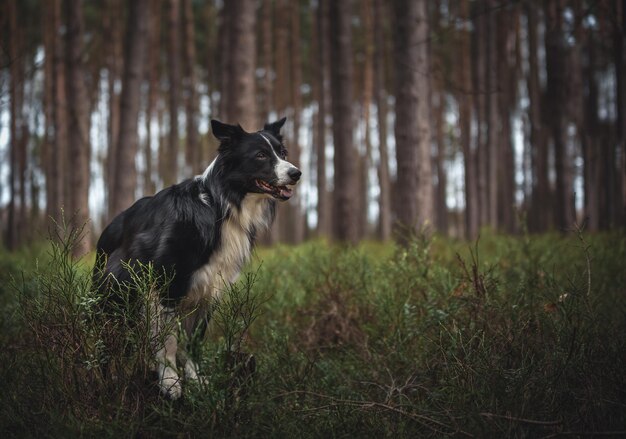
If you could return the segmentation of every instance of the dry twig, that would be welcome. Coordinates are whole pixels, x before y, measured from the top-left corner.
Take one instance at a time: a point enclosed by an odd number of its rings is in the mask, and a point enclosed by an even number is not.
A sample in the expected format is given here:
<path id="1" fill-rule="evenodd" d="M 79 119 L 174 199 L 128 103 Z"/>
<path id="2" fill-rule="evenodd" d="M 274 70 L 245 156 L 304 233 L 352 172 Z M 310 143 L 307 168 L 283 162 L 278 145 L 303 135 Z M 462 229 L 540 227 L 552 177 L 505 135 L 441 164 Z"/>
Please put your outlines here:
<path id="1" fill-rule="evenodd" d="M 315 392 L 300 390 L 281 393 L 276 397 L 283 397 L 291 395 L 305 395 L 314 396 L 330 402 L 324 406 L 313 408 L 318 410 L 335 406 L 350 406 L 362 409 L 367 409 L 376 408 L 390 411 L 408 418 L 414 421 L 436 433 L 441 434 L 459 434 L 468 437 L 475 437 L 471 433 L 458 429 L 427 416 L 410 412 L 388 404 L 374 401 L 361 401 L 349 399 L 342 399 L 327 395 Z"/>
<path id="2" fill-rule="evenodd" d="M 489 419 L 496 418 L 503 419 L 529 424 L 547 426 L 554 426 L 562 424 L 562 420 L 547 421 L 543 421 L 516 417 L 505 415 L 501 415 L 485 412 L 480 413 L 480 415 Z"/>

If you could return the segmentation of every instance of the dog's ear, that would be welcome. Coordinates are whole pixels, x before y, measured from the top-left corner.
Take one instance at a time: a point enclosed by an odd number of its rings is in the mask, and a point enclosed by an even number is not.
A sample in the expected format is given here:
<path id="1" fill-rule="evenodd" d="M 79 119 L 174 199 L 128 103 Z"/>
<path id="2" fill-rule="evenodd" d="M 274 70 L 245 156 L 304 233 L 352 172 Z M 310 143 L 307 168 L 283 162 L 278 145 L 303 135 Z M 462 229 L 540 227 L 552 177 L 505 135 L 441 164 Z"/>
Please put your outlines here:
<path id="1" fill-rule="evenodd" d="M 212 131 L 214 136 L 219 140 L 223 142 L 231 140 L 239 137 L 245 133 L 244 129 L 239 125 L 231 125 L 223 123 L 217 120 L 213 119 L 211 122 Z"/>
<path id="2" fill-rule="evenodd" d="M 269 132 L 275 135 L 275 137 L 280 138 L 280 130 L 284 124 L 286 120 L 286 117 L 283 117 L 283 118 L 275 122 L 271 123 L 266 123 L 264 126 L 264 130 Z"/>

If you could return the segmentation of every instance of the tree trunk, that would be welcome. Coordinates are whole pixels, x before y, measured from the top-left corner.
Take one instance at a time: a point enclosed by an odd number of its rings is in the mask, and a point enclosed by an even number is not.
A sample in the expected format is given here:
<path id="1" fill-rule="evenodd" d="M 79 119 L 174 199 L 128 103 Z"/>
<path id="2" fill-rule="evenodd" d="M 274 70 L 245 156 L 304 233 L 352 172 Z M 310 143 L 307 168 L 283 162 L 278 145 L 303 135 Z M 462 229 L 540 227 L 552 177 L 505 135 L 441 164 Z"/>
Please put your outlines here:
<path id="1" fill-rule="evenodd" d="M 423 72 L 429 72 L 428 51 L 428 27 L 425 1 L 398 0 L 394 4 L 395 13 L 396 77 L 396 120 L 395 124 L 396 152 L 398 168 L 397 177 L 398 208 L 398 222 L 400 227 L 405 228 L 401 241 L 406 242 L 415 231 L 419 231 L 433 223 L 433 199 L 431 175 L 430 138 L 428 87 L 428 76 Z"/>
<path id="2" fill-rule="evenodd" d="M 353 143 L 352 81 L 353 77 L 352 52 L 351 17 L 350 0 L 337 0 L 330 3 L 330 29 L 331 35 L 330 50 L 332 62 L 331 66 L 332 116 L 333 121 L 334 157 L 334 185 L 333 198 L 334 236 L 336 240 L 354 243 L 358 241 L 358 231 L 356 227 L 358 216 L 356 201 L 358 184 L 356 169 L 356 156 Z"/>
<path id="3" fill-rule="evenodd" d="M 497 18 L 496 45 L 498 64 L 498 91 L 497 96 L 498 112 L 500 116 L 500 127 L 498 139 L 498 156 L 497 161 L 498 185 L 498 223 L 501 229 L 512 234 L 515 230 L 515 164 L 513 154 L 513 144 L 511 124 L 512 114 L 515 110 L 517 78 L 516 71 L 517 60 L 516 53 L 518 28 L 518 9 L 516 5 L 511 5 L 510 7 L 495 14 Z"/>
<path id="4" fill-rule="evenodd" d="M 66 89 L 66 70 L 64 52 L 65 54 L 65 44 L 63 36 L 60 31 L 61 25 L 61 0 L 52 0 L 52 14 L 51 19 L 55 34 L 53 61 L 54 65 L 54 80 L 53 84 L 54 128 L 55 133 L 53 147 L 53 177 L 52 177 L 57 195 L 57 203 L 54 207 L 54 220 L 60 221 L 64 206 L 67 207 L 69 200 L 69 191 L 64 177 L 66 173 L 68 130 L 67 96 Z"/>
<path id="5" fill-rule="evenodd" d="M 8 12 L 10 7 L 7 2 L 0 4 L 0 29 L 9 29 L 8 20 Z M 0 65 L 7 66 L 11 63 L 10 62 L 7 50 L 0 51 Z M 0 243 L 6 244 L 6 240 L 8 236 L 8 231 L 4 227 L 4 221 L 0 226 Z M 0 177 L 0 193 L 4 194 L 4 180 Z M 3 125 L 4 120 L 0 116 L 0 130 L 4 130 Z M 7 146 L 9 150 L 8 152 L 9 168 L 10 168 L 10 144 Z M 6 125 L 10 127 L 10 122 Z M 9 170 L 9 177 L 10 175 L 10 169 Z M 6 208 L 8 209 L 8 204 Z"/>
<path id="6" fill-rule="evenodd" d="M 150 194 L 154 193 L 156 189 L 153 176 L 153 166 L 152 141 L 155 136 L 158 144 L 159 133 L 153 133 L 152 124 L 156 117 L 156 109 L 159 93 L 160 62 L 161 44 L 160 32 L 161 28 L 161 9 L 159 0 L 149 0 L 149 18 L 147 22 L 147 34 L 148 42 L 147 54 L 148 58 L 146 75 L 148 84 L 148 92 L 146 114 L 145 120 L 146 128 L 145 160 L 146 164 L 144 175 L 144 194 Z"/>
<path id="7" fill-rule="evenodd" d="M 545 4 L 547 23 L 545 38 L 547 79 L 547 101 L 550 105 L 549 112 L 551 131 L 554 148 L 556 178 L 555 211 L 556 226 L 563 231 L 572 227 L 574 220 L 573 190 L 570 159 L 567 148 L 566 139 L 567 121 L 565 116 L 567 112 L 566 103 L 567 99 L 565 86 L 567 82 L 566 65 L 566 44 L 563 32 L 563 0 L 556 0 Z"/>
<path id="8" fill-rule="evenodd" d="M 119 136 L 120 110 L 120 90 L 117 84 L 121 83 L 121 78 L 123 66 L 122 41 L 123 23 L 123 4 L 121 0 L 107 0 L 104 16 L 103 31 L 105 42 L 107 78 L 108 102 L 109 109 L 107 133 L 107 140 L 108 148 L 105 171 L 105 179 L 108 192 L 107 215 L 107 222 L 112 219 L 114 208 L 115 178 L 117 166 L 117 144 Z"/>
<path id="9" fill-rule="evenodd" d="M 231 123 L 240 123 L 245 130 L 252 131 L 257 129 L 256 110 L 255 78 L 256 60 L 256 43 L 255 39 L 256 15 L 256 2 L 252 0 L 231 0 L 232 15 L 230 22 L 230 60 L 227 109 L 228 119 Z"/>
<path id="10" fill-rule="evenodd" d="M 435 130 L 434 137 L 434 143 L 436 144 L 437 152 L 435 159 L 435 170 L 437 178 L 437 183 L 435 197 L 435 209 L 436 227 L 439 233 L 447 236 L 449 227 L 447 203 L 447 175 L 444 166 L 446 156 L 445 151 L 446 149 L 444 131 L 444 120 L 446 107 L 443 88 L 439 86 L 433 89 L 431 99 L 432 99 L 433 125 Z"/>
<path id="11" fill-rule="evenodd" d="M 597 69 L 596 60 L 596 43 L 593 39 L 593 35 L 590 35 L 587 66 L 583 71 L 583 80 L 588 88 L 583 104 L 580 109 L 584 114 L 584 132 L 581 139 L 582 143 L 584 175 L 584 212 L 586 227 L 588 231 L 598 231 L 600 223 L 599 219 L 600 213 L 599 197 L 600 193 L 600 173 L 599 162 L 600 138 L 598 114 L 598 86 L 596 80 Z"/>
<path id="12" fill-rule="evenodd" d="M 12 50 L 10 72 L 12 84 L 10 92 L 12 104 L 11 108 L 12 112 L 11 117 L 16 119 L 11 144 L 13 151 L 13 189 L 12 194 L 14 213 L 15 238 L 18 246 L 26 243 L 26 234 L 28 226 L 26 222 L 26 183 L 25 185 L 28 138 L 28 121 L 27 116 L 24 112 L 25 104 L 25 94 L 28 80 L 25 70 L 26 57 L 24 57 L 25 45 L 25 35 L 22 17 L 17 4 L 10 15 L 11 26 L 16 25 L 10 44 Z"/>
<path id="13" fill-rule="evenodd" d="M 316 67 L 316 78 L 317 88 L 319 95 L 316 100 L 318 104 L 317 121 L 317 141 L 315 146 L 317 170 L 317 190 L 318 194 L 317 213 L 318 217 L 317 232 L 318 236 L 330 236 L 330 232 L 331 205 L 327 188 L 326 171 L 326 124 L 328 101 L 328 13 L 329 4 L 327 0 L 319 0 L 318 3 L 316 30 L 317 52 L 318 56 L 315 65 Z"/>
<path id="14" fill-rule="evenodd" d="M 385 241 L 391 239 L 392 228 L 391 183 L 388 154 L 387 139 L 388 132 L 387 127 L 387 118 L 388 110 L 385 80 L 385 67 L 388 56 L 386 48 L 387 37 L 384 31 L 386 6 L 382 0 L 374 0 L 374 47 L 375 53 L 374 57 L 377 61 L 374 65 L 374 98 L 376 102 L 379 152 L 378 175 L 380 191 L 379 200 L 379 238 Z"/>
<path id="15" fill-rule="evenodd" d="M 149 19 L 149 0 L 134 0 L 130 5 L 124 46 L 125 50 L 125 56 L 121 101 L 118 146 L 116 160 L 117 166 L 115 175 L 114 192 L 113 215 L 117 215 L 121 211 L 131 206 L 134 201 L 137 184 L 137 172 L 135 162 L 139 144 L 138 131 L 138 121 L 140 106 L 141 85 L 143 77 L 144 60 L 146 51 L 147 23 Z"/>
<path id="16" fill-rule="evenodd" d="M 18 171 L 18 152 L 20 140 L 18 137 L 18 128 L 21 118 L 21 106 L 19 100 L 18 88 L 22 82 L 22 78 L 19 78 L 20 71 L 19 66 L 21 59 L 19 55 L 18 41 L 17 6 L 17 2 L 9 2 L 6 9 L 8 18 L 9 33 L 12 37 L 9 40 L 8 52 L 10 81 L 9 88 L 10 110 L 10 120 L 9 169 L 9 196 L 6 245 L 9 250 L 15 250 L 20 242 L 18 234 L 18 227 L 16 215 L 16 200 L 17 196 L 16 183 Z"/>
<path id="17" fill-rule="evenodd" d="M 20 134 L 18 144 L 18 152 L 17 156 L 18 162 L 18 177 L 19 186 L 20 206 L 17 227 L 17 233 L 20 244 L 27 243 L 29 228 L 27 210 L 27 190 L 26 183 L 28 158 L 29 130 L 27 120 L 22 120 L 20 124 Z M 26 76 L 24 70 L 24 64 L 20 62 L 20 71 L 19 78 L 22 78 L 19 87 L 21 96 L 18 99 L 20 112 L 24 105 L 24 87 L 26 80 Z"/>
<path id="18" fill-rule="evenodd" d="M 42 168 L 42 156 L 38 154 L 36 150 L 31 151 L 31 161 L 33 163 L 28 172 L 29 184 L 30 209 L 28 221 L 29 227 L 28 239 L 32 241 L 42 224 L 41 219 L 40 196 L 41 187 L 37 175 L 37 168 Z"/>
<path id="19" fill-rule="evenodd" d="M 479 228 L 489 223 L 489 188 L 488 184 L 489 176 L 489 141 L 488 130 L 489 122 L 487 118 L 487 105 L 491 90 L 488 90 L 487 75 L 487 41 L 488 37 L 487 30 L 487 18 L 490 13 L 487 11 L 486 0 L 477 3 L 476 11 L 473 15 L 474 41 L 473 83 L 476 94 L 474 99 L 477 130 L 476 137 L 476 162 L 478 205 L 479 218 L 478 223 Z"/>
<path id="20" fill-rule="evenodd" d="M 302 101 L 300 89 L 302 81 L 301 47 L 300 40 L 301 35 L 300 28 L 300 12 L 298 2 L 292 2 L 290 10 L 291 35 L 290 42 L 290 79 L 291 99 L 293 111 L 293 135 L 289 151 L 290 157 L 290 161 L 300 167 L 300 154 L 299 135 L 301 123 Z M 301 192 L 296 192 L 295 197 L 288 206 L 288 210 L 291 224 L 291 235 L 289 241 L 296 244 L 302 242 L 304 238 L 305 219 L 301 207 Z"/>
<path id="21" fill-rule="evenodd" d="M 264 74 L 262 84 L 262 93 L 263 99 L 262 116 L 263 122 L 269 122 L 270 114 L 273 108 L 272 101 L 273 88 L 272 85 L 272 56 L 273 52 L 272 37 L 273 37 L 272 30 L 272 0 L 262 0 L 261 21 L 261 42 L 262 40 L 261 53 Z"/>
<path id="22" fill-rule="evenodd" d="M 217 49 L 215 59 L 219 71 L 217 88 L 219 91 L 219 109 L 218 114 L 220 118 L 228 123 L 234 123 L 228 113 L 229 109 L 229 95 L 230 69 L 232 53 L 231 48 L 231 23 L 233 14 L 234 2 L 228 1 L 223 4 L 219 13 L 220 29 L 218 33 Z"/>
<path id="23" fill-rule="evenodd" d="M 184 55 L 184 60 L 185 80 L 184 84 L 186 96 L 186 162 L 188 169 L 188 174 L 196 174 L 202 171 L 203 165 L 201 159 L 198 126 L 198 107 L 197 78 L 195 65 L 196 61 L 195 40 L 194 20 L 192 4 L 192 0 L 183 0 L 183 25 L 185 49 Z"/>
<path id="24" fill-rule="evenodd" d="M 548 152 L 545 129 L 543 125 L 542 92 L 539 77 L 538 46 L 537 30 L 539 25 L 538 10 L 530 0 L 524 4 L 526 10 L 527 24 L 529 66 L 527 82 L 528 95 L 529 99 L 528 114 L 530 129 L 532 184 L 531 206 L 529 217 L 529 229 L 534 232 L 545 232 L 550 226 L 550 191 L 548 176 Z"/>
<path id="25" fill-rule="evenodd" d="M 54 128 L 53 119 L 54 111 L 53 98 L 54 68 L 53 59 L 55 34 L 56 30 L 50 18 L 53 14 L 52 10 L 53 6 L 53 2 L 47 2 L 42 5 L 42 27 L 44 51 L 45 55 L 44 64 L 44 85 L 43 105 L 45 121 L 43 142 L 41 156 L 41 160 L 44 167 L 45 183 L 46 205 L 46 223 L 48 218 L 54 218 L 54 207 L 59 203 L 56 197 L 55 186 L 53 179 L 54 170 L 53 149 Z"/>
<path id="26" fill-rule="evenodd" d="M 289 104 L 289 66 L 288 62 L 289 56 L 289 13 L 288 2 L 285 0 L 277 0 L 275 4 L 275 25 L 274 29 L 275 35 L 274 47 L 275 65 L 274 102 L 275 108 L 279 115 L 283 114 L 286 110 Z"/>
<path id="27" fill-rule="evenodd" d="M 441 50 L 436 50 L 436 45 L 431 45 L 431 55 L 432 74 L 430 75 L 431 91 L 430 97 L 432 110 L 431 115 L 431 125 L 434 130 L 432 134 L 432 142 L 436 149 L 436 153 L 433 159 L 434 173 L 437 182 L 434 195 L 434 205 L 435 223 L 437 231 L 442 234 L 448 235 L 448 227 L 447 194 L 446 196 L 447 180 L 444 165 L 446 157 L 446 147 L 444 131 L 444 121 L 446 105 L 445 103 L 444 74 L 444 57 Z M 440 5 L 436 5 L 432 17 L 433 24 L 431 32 L 437 36 L 442 30 L 440 23 L 442 18 Z"/>
<path id="28" fill-rule="evenodd" d="M 465 170 L 464 178 L 465 186 L 465 238 L 474 239 L 478 236 L 479 226 L 479 212 L 477 159 L 471 145 L 472 117 L 472 98 L 473 94 L 471 78 L 471 65 L 470 60 L 471 52 L 471 35 L 468 27 L 460 32 L 459 57 L 460 63 L 459 70 L 461 90 L 456 96 L 459 103 L 459 118 L 461 145 L 463 150 Z M 463 0 L 460 9 L 460 16 L 461 22 L 467 22 L 469 15 L 469 9 L 468 0 Z"/>
<path id="29" fill-rule="evenodd" d="M 616 100 L 615 98 L 617 121 L 617 148 L 621 150 L 621 163 L 618 163 L 618 184 L 621 183 L 618 187 L 618 194 L 621 193 L 621 196 L 616 197 L 616 205 L 615 225 L 619 227 L 626 227 L 626 114 L 626 6 L 623 2 L 615 1 L 615 16 L 618 24 L 614 28 L 614 44 L 616 80 Z"/>
<path id="30" fill-rule="evenodd" d="M 211 31 L 208 33 L 206 47 L 204 54 L 205 62 L 207 90 L 207 94 L 210 99 L 209 112 L 213 118 L 219 116 L 219 102 L 218 95 L 221 71 L 219 61 L 216 59 L 222 56 L 218 53 L 218 49 L 220 42 L 220 29 L 218 25 L 218 7 L 212 2 L 205 3 L 205 17 L 204 22 Z M 207 142 L 210 146 L 202 149 L 203 161 L 206 164 L 213 156 L 213 146 L 216 146 L 216 140 L 211 136 L 207 136 Z"/>
<path id="31" fill-rule="evenodd" d="M 586 13 L 581 2 L 577 2 L 572 6 L 574 18 L 573 29 L 573 44 L 568 45 L 566 70 L 568 79 L 566 92 L 567 100 L 565 104 L 567 109 L 568 122 L 566 131 L 568 140 L 567 144 L 572 145 L 568 160 L 571 174 L 572 188 L 572 198 L 573 220 L 578 222 L 573 189 L 576 164 L 575 163 L 576 157 L 580 157 L 578 150 L 582 150 L 582 157 L 585 158 L 585 149 L 586 137 L 589 132 L 586 122 L 584 93 L 585 89 L 590 90 L 593 86 L 583 78 L 584 71 L 583 66 L 583 57 L 587 66 L 595 55 L 591 53 L 595 50 L 588 47 L 592 39 L 588 38 L 593 35 L 583 30 L 582 21 Z M 585 172 L 585 166 L 583 161 L 583 177 Z M 585 192 L 583 179 L 583 195 Z M 572 125 L 576 130 L 571 130 Z"/>
<path id="32" fill-rule="evenodd" d="M 500 87 L 498 83 L 498 65 L 496 45 L 497 35 L 497 26 L 495 10 L 495 0 L 487 0 L 487 11 L 486 24 L 487 32 L 485 33 L 486 41 L 487 91 L 487 146 L 486 153 L 488 165 L 487 190 L 488 196 L 488 224 L 496 230 L 498 227 L 498 196 L 498 141 L 500 125 L 498 102 L 498 94 L 500 91 Z"/>
<path id="33" fill-rule="evenodd" d="M 68 151 L 69 155 L 68 162 L 71 170 L 70 177 L 70 191 L 69 208 L 72 218 L 71 225 L 76 231 L 83 226 L 84 238 L 78 242 L 73 251 L 74 256 L 84 255 L 91 248 L 91 237 L 89 219 L 88 193 L 89 189 L 89 160 L 90 152 L 88 128 L 89 124 L 89 117 L 86 87 L 85 82 L 85 67 L 82 59 L 83 49 L 83 19 L 82 2 L 78 0 L 67 0 L 65 4 L 66 24 L 66 67 L 67 71 L 66 80 L 68 119 Z"/>
<path id="34" fill-rule="evenodd" d="M 365 150 L 361 162 L 360 171 L 360 183 L 361 201 L 359 217 L 360 217 L 360 233 L 361 237 L 368 236 L 369 230 L 368 212 L 369 208 L 369 172 L 371 167 L 372 155 L 372 147 L 370 131 L 370 119 L 371 115 L 370 110 L 373 98 L 373 80 L 374 48 L 373 19 L 373 0 L 363 0 L 361 7 L 364 37 L 364 45 L 363 86 L 362 102 L 364 125 L 364 136 Z"/>
<path id="35" fill-rule="evenodd" d="M 157 106 L 157 120 L 159 129 L 157 133 L 158 141 L 157 172 L 162 177 L 161 181 L 157 181 L 157 185 L 156 189 L 159 190 L 164 187 L 164 177 L 168 172 L 167 168 L 169 164 L 167 161 L 169 142 L 168 144 L 169 136 L 168 128 L 165 124 L 167 108 L 163 99 Z"/>
<path id="36" fill-rule="evenodd" d="M 168 60 L 167 60 L 169 80 L 169 130 L 166 160 L 165 166 L 164 183 L 165 187 L 177 183 L 178 171 L 179 136 L 178 111 L 180 104 L 180 78 L 181 74 L 180 61 L 180 0 L 169 0 L 169 14 Z"/>

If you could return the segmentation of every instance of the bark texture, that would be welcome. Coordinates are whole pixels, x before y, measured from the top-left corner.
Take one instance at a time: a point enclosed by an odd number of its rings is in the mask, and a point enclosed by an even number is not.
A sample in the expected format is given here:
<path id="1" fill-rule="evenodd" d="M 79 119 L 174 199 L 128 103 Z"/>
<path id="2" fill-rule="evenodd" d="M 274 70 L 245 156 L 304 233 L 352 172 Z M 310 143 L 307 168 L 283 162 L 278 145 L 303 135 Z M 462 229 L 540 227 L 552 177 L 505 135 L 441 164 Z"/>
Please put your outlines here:
<path id="1" fill-rule="evenodd" d="M 137 0 L 130 3 L 128 22 L 124 44 L 125 50 L 124 55 L 125 59 L 120 110 L 119 135 L 117 143 L 116 167 L 113 197 L 113 216 L 132 205 L 136 197 L 135 192 L 137 185 L 137 171 L 135 161 L 139 146 L 138 125 L 140 106 L 140 96 L 147 45 L 147 23 L 149 19 L 149 0 Z"/>
<path id="2" fill-rule="evenodd" d="M 91 224 L 89 224 L 89 209 L 88 198 L 90 178 L 89 110 L 85 80 L 85 68 L 82 56 L 84 52 L 83 35 L 84 26 L 82 4 L 81 0 L 67 0 L 65 4 L 66 29 L 66 81 L 68 120 L 68 163 L 71 170 L 69 177 L 70 188 L 69 211 L 72 216 L 71 225 L 76 229 L 83 227 L 84 235 L 73 250 L 74 257 L 85 254 L 91 247 Z"/>
<path id="3" fill-rule="evenodd" d="M 349 0 L 339 0 L 330 2 L 330 30 L 331 36 L 330 49 L 332 62 L 330 66 L 331 74 L 332 108 L 334 152 L 334 179 L 333 200 L 334 238 L 340 241 L 356 243 L 358 236 L 358 211 L 356 201 L 356 189 L 358 182 L 356 163 L 356 155 L 353 142 L 353 112 L 352 105 L 353 99 L 352 86 L 353 74 L 352 55 L 351 10 Z"/>
<path id="4" fill-rule="evenodd" d="M 386 6 L 382 0 L 374 0 L 374 31 L 375 53 L 374 58 L 379 61 L 374 64 L 374 98 L 376 102 L 377 114 L 379 161 L 377 168 L 380 189 L 379 200 L 379 237 L 383 240 L 391 239 L 392 229 L 391 177 L 390 176 L 387 138 L 388 134 L 387 123 L 388 109 L 385 67 L 389 58 L 386 44 L 385 19 L 388 15 Z"/>
<path id="5" fill-rule="evenodd" d="M 401 242 L 407 239 L 410 234 L 433 224 L 433 195 L 431 173 L 428 79 L 429 64 L 428 59 L 428 26 L 426 10 L 426 1 L 398 1 L 394 2 L 395 17 L 396 99 L 396 113 L 395 130 L 397 166 L 398 221 Z"/>
<path id="6" fill-rule="evenodd" d="M 164 169 L 164 184 L 166 187 L 176 183 L 178 178 L 179 133 L 178 112 L 180 105 L 181 56 L 180 49 L 180 0 L 169 0 L 168 21 L 168 60 L 169 92 L 168 100 L 169 126 L 168 140 L 163 171 Z"/>

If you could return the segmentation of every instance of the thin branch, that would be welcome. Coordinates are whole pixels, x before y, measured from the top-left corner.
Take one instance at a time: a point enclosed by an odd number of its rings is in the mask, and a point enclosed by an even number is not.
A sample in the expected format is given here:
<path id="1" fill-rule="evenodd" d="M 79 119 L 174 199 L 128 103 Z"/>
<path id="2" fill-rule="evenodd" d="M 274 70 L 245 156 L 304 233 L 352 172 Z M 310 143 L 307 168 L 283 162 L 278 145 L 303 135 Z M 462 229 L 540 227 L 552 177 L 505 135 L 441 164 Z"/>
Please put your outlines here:
<path id="1" fill-rule="evenodd" d="M 561 420 L 547 421 L 543 421 L 516 417 L 505 415 L 500 415 L 487 412 L 483 412 L 479 414 L 488 419 L 498 418 L 503 419 L 529 424 L 547 426 L 554 426 L 563 424 Z"/>
<path id="2" fill-rule="evenodd" d="M 542 437 L 542 439 L 547 439 L 562 436 L 578 436 L 582 437 L 597 436 L 615 436 L 622 437 L 626 436 L 626 430 L 621 431 L 597 431 L 593 432 L 587 431 L 576 431 L 556 432 L 546 436 Z"/>
<path id="3" fill-rule="evenodd" d="M 330 401 L 330 403 L 320 407 L 312 408 L 312 410 L 317 409 L 324 409 L 332 406 L 336 406 L 340 405 L 357 407 L 363 409 L 378 408 L 390 411 L 401 415 L 411 419 L 436 433 L 443 434 L 457 433 L 471 438 L 475 436 L 467 432 L 443 423 L 432 418 L 424 415 L 409 412 L 388 404 L 374 401 L 362 401 L 336 398 L 332 396 L 310 391 L 298 390 L 280 393 L 277 397 L 283 397 L 291 395 L 308 395 L 313 396 Z M 450 430 L 447 433 L 429 424 L 434 424 L 444 429 Z"/>

